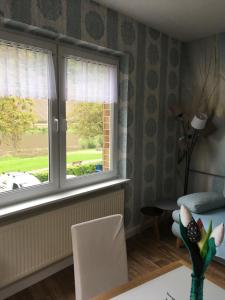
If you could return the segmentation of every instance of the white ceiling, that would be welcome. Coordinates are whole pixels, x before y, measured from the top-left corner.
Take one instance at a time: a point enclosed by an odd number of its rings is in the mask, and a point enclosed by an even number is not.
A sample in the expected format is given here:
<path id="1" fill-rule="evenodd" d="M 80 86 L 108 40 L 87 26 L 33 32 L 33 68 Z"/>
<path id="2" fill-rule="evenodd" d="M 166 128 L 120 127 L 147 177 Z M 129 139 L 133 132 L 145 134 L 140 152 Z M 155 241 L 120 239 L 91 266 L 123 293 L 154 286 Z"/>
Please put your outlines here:
<path id="1" fill-rule="evenodd" d="M 183 41 L 188 41 L 208 36 L 212 34 L 225 31 L 225 0 L 94 0 L 106 6 L 107 6 L 134 18 L 139 21 L 140 21 L 173 37 Z"/>

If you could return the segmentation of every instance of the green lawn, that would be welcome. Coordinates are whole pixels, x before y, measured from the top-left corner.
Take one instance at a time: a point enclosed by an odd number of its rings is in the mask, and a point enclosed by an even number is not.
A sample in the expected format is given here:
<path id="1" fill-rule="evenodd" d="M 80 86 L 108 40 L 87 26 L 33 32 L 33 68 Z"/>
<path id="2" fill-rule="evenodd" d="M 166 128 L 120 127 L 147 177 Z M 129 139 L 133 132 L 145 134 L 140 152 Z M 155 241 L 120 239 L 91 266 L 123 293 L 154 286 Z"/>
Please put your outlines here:
<path id="1" fill-rule="evenodd" d="M 46 156 L 39 156 L 30 158 L 14 157 L 10 157 L 6 156 L 4 157 L 0 157 L 0 173 L 4 172 L 21 171 L 31 171 L 46 168 L 48 167 L 48 157 Z M 86 161 L 97 160 L 97 159 L 101 160 L 102 158 L 102 153 L 101 151 L 97 151 L 94 149 L 88 149 L 86 150 L 79 150 L 75 152 L 68 152 L 67 155 L 67 163 L 69 163 L 77 161 Z"/>

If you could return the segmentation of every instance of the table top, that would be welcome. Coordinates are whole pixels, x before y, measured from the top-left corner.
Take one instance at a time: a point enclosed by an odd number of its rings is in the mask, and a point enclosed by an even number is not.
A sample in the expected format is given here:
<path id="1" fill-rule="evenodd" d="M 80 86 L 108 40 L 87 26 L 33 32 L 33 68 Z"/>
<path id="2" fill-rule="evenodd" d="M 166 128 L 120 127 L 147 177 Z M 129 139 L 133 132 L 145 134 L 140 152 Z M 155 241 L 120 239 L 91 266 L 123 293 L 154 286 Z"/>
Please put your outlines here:
<path id="1" fill-rule="evenodd" d="M 173 300 L 189 300 L 189 296 L 191 283 L 191 270 L 187 263 L 183 261 L 179 261 L 170 264 L 153 272 L 148 273 L 133 280 L 119 287 L 112 289 L 112 290 L 92 299 L 95 300 L 104 300 L 108 299 L 121 300 L 136 299 L 147 300 L 162 300 L 166 299 Z M 225 300 L 225 290 L 218 286 L 213 278 L 209 278 L 209 276 L 205 276 L 209 279 L 205 279 L 204 288 L 204 300 L 210 300 L 214 299 L 219 300 Z M 210 279 L 211 281 L 207 280 Z"/>
<path id="2" fill-rule="evenodd" d="M 157 201 L 155 204 L 156 207 L 161 209 L 164 210 L 171 211 L 179 209 L 178 205 L 177 204 L 177 199 L 172 199 L 174 200 L 167 200 L 161 201 Z"/>

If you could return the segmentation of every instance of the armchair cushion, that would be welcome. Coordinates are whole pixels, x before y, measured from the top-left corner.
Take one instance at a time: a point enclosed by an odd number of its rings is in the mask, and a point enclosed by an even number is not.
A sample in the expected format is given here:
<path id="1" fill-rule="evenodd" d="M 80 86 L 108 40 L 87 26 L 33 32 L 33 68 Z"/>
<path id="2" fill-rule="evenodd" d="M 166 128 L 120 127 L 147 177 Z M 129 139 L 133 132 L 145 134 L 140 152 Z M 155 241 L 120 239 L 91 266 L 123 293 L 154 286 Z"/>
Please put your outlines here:
<path id="1" fill-rule="evenodd" d="M 191 212 L 196 213 L 201 213 L 216 209 L 218 208 L 225 207 L 225 198 L 222 193 L 212 192 L 203 192 L 199 193 L 195 193 L 183 196 L 179 198 L 177 202 L 179 207 L 184 204 Z"/>
<path id="2" fill-rule="evenodd" d="M 173 222 L 172 227 L 172 233 L 177 237 L 181 239 L 182 239 L 180 232 L 180 227 L 178 223 L 177 222 Z"/>
<path id="3" fill-rule="evenodd" d="M 178 210 L 174 210 L 172 213 L 172 217 L 175 222 L 178 223 L 179 223 L 179 217 L 180 211 Z"/>

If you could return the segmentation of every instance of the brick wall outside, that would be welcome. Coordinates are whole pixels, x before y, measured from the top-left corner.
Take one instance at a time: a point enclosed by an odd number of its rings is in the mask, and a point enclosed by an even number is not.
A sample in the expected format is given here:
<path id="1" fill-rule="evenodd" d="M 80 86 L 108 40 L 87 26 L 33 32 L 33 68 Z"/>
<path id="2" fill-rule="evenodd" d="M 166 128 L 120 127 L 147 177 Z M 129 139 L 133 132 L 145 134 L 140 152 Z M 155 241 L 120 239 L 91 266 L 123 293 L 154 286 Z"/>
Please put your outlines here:
<path id="1" fill-rule="evenodd" d="M 103 171 L 106 171 L 110 170 L 110 124 L 111 112 L 111 108 L 110 104 L 103 104 Z"/>

